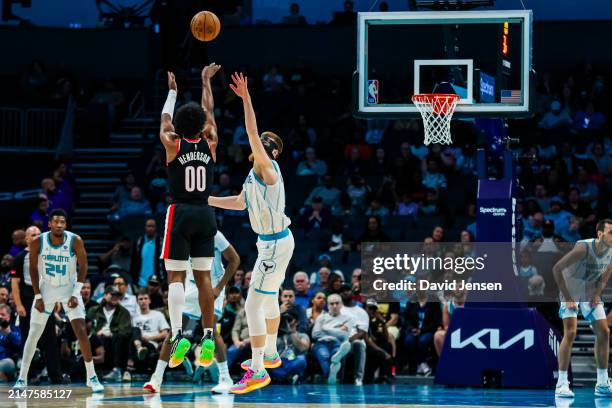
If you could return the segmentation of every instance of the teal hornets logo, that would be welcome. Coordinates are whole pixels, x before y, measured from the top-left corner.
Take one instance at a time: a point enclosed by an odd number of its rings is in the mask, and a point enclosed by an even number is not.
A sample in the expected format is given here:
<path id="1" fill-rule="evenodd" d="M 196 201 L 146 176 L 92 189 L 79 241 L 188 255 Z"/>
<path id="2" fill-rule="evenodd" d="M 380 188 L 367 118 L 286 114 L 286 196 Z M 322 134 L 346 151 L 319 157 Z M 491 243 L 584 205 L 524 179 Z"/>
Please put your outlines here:
<path id="1" fill-rule="evenodd" d="M 259 266 L 259 270 L 265 275 L 270 274 L 274 272 L 276 268 L 276 263 L 272 260 L 265 260 L 261 262 Z"/>

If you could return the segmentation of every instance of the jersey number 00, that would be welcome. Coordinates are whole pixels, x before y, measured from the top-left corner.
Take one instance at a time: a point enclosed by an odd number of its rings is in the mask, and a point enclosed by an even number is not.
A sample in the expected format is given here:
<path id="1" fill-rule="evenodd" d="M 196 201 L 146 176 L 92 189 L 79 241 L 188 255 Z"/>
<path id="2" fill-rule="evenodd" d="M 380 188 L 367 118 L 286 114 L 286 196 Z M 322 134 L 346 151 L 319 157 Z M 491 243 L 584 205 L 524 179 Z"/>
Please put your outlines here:
<path id="1" fill-rule="evenodd" d="M 206 169 L 204 166 L 192 167 L 194 166 L 189 166 L 185 168 L 185 190 L 188 192 L 192 192 L 196 190 L 201 192 L 206 190 Z"/>

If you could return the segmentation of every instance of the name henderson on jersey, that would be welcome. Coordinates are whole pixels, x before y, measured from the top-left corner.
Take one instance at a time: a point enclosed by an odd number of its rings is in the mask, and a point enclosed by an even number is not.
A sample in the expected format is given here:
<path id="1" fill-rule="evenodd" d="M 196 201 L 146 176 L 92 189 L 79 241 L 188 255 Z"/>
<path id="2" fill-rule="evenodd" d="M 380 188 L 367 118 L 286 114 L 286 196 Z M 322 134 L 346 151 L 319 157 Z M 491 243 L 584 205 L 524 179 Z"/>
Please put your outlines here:
<path id="1" fill-rule="evenodd" d="M 194 152 L 190 152 L 183 154 L 177 158 L 181 165 L 185 165 L 187 162 L 194 161 L 201 161 L 205 163 L 206 164 L 208 164 L 211 159 L 211 157 L 206 153 L 205 153 L 198 151 L 192 151 Z"/>

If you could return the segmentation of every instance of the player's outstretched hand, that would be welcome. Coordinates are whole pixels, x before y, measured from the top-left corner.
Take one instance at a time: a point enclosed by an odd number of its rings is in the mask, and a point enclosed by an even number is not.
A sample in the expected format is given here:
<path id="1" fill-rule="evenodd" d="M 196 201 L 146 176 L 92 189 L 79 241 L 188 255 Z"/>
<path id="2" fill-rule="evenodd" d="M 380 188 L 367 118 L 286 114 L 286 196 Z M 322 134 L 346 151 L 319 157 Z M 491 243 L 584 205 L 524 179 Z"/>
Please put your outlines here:
<path id="1" fill-rule="evenodd" d="M 71 308 L 76 308 L 78 304 L 78 300 L 75 296 L 71 296 L 68 302 L 68 307 Z"/>
<path id="2" fill-rule="evenodd" d="M 174 90 L 177 91 L 177 86 L 175 76 L 173 72 L 168 71 L 167 73 L 168 81 L 168 86 L 170 90 Z"/>
<path id="3" fill-rule="evenodd" d="M 233 83 L 234 84 L 230 84 L 230 88 L 236 93 L 236 95 L 243 99 L 249 96 L 248 87 L 248 79 L 241 73 L 233 73 L 231 76 Z"/>
<path id="4" fill-rule="evenodd" d="M 220 70 L 221 66 L 216 64 L 214 62 L 204 67 L 201 73 L 201 75 L 203 80 L 212 78 L 216 73 Z"/>

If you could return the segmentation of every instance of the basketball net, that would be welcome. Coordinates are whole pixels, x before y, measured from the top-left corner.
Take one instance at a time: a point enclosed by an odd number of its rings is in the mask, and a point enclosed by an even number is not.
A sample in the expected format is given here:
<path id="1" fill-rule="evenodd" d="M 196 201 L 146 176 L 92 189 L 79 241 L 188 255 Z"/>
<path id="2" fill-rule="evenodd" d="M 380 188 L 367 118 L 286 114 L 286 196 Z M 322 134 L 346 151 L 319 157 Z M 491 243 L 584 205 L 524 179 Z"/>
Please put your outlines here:
<path id="1" fill-rule="evenodd" d="M 460 98 L 457 94 L 414 94 L 411 99 L 421 114 L 423 121 L 425 137 L 424 138 L 424 144 L 428 145 L 432 143 L 451 144 L 452 142 L 450 131 L 450 124 L 456 105 Z"/>

